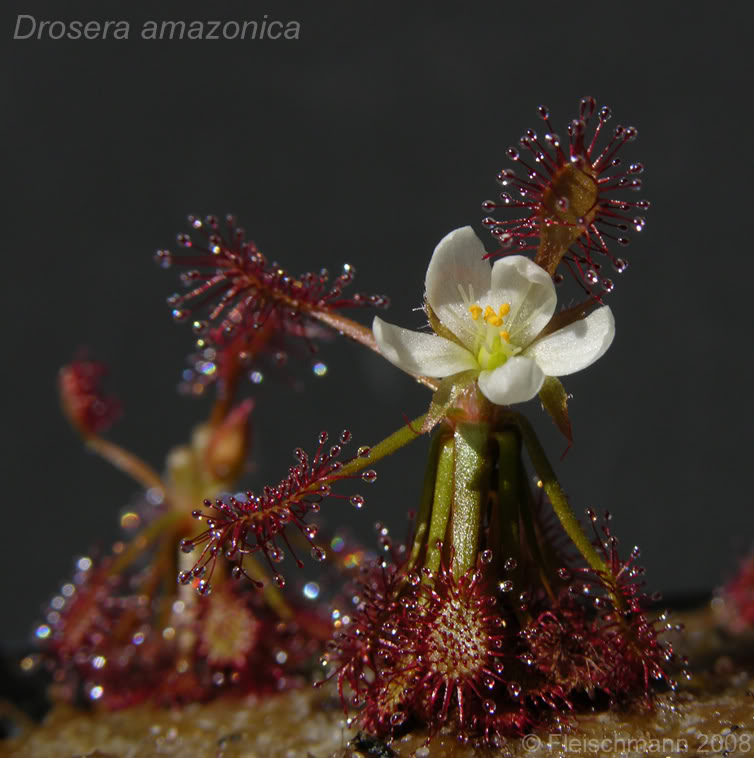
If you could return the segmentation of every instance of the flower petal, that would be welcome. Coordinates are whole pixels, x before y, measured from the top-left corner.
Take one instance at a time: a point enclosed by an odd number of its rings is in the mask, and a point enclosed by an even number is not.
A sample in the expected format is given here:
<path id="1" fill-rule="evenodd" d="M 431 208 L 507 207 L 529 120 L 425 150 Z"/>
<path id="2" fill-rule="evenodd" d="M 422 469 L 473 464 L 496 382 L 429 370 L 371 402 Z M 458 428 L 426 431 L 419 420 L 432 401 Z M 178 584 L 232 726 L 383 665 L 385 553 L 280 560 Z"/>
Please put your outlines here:
<path id="1" fill-rule="evenodd" d="M 604 354 L 612 342 L 615 334 L 615 324 L 613 314 L 607 305 L 594 310 L 590 315 L 535 342 L 526 349 L 523 354 L 535 360 L 545 374 L 551 376 L 562 376 L 574 373 L 590 365 Z"/>
<path id="2" fill-rule="evenodd" d="M 450 376 L 459 372 L 471 369 L 478 369 L 478 365 L 472 354 L 468 350 L 453 342 L 437 335 L 418 332 L 398 327 L 375 317 L 373 324 L 373 331 L 381 353 L 387 360 L 408 373 L 440 378 Z"/>
<path id="3" fill-rule="evenodd" d="M 511 357 L 501 366 L 491 371 L 482 371 L 479 376 L 478 382 L 480 390 L 491 401 L 499 405 L 507 405 L 527 401 L 535 397 L 541 388 L 545 378 L 544 374 L 534 360 L 520 356 Z"/>
<path id="4" fill-rule="evenodd" d="M 555 311 L 557 300 L 555 287 L 549 274 L 542 268 L 525 256 L 511 255 L 497 260 L 492 268 L 491 279 L 490 304 L 495 311 L 504 303 L 510 303 L 511 309 L 505 327 L 510 336 L 510 341 L 517 346 L 524 347 L 534 340 L 550 320 Z"/>
<path id="5" fill-rule="evenodd" d="M 469 306 L 487 298 L 490 287 L 491 267 L 483 258 L 486 253 L 484 246 L 471 227 L 467 226 L 451 232 L 442 239 L 435 249 L 427 270 L 425 282 L 427 301 L 434 312 L 446 327 L 466 345 L 473 346 L 476 330 L 469 312 Z M 463 296 L 459 288 L 463 288 Z"/>

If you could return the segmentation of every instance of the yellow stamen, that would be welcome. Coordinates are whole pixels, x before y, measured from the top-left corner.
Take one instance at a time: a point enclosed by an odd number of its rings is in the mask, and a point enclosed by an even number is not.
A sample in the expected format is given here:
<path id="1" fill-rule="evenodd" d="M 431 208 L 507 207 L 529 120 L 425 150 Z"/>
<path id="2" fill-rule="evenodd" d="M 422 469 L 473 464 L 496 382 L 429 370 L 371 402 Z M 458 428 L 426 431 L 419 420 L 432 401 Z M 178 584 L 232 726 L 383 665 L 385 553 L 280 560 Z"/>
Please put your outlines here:
<path id="1" fill-rule="evenodd" d="M 509 343 L 510 341 L 510 336 L 508 331 L 502 330 L 504 331 L 500 331 L 499 335 L 504 341 Z"/>
<path id="2" fill-rule="evenodd" d="M 485 322 L 495 327 L 501 326 L 503 322 L 502 318 L 496 315 L 494 310 L 488 305 L 485 309 L 484 314 L 484 318 Z"/>
<path id="3" fill-rule="evenodd" d="M 504 303 L 504 304 L 500 306 L 499 313 L 499 317 L 503 318 L 508 315 L 509 312 L 511 307 L 509 303 Z"/>
<path id="4" fill-rule="evenodd" d="M 474 321 L 477 321 L 480 317 L 482 313 L 482 308 L 478 305 L 472 305 L 468 308 L 471 314 Z"/>

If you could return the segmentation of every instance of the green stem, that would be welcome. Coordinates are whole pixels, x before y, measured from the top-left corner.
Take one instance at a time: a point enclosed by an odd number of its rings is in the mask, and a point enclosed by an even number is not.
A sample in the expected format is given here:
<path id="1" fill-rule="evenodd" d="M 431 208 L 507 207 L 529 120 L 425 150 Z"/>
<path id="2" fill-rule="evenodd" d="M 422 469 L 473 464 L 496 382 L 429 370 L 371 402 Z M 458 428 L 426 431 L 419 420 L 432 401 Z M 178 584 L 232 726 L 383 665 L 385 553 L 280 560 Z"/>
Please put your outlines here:
<path id="1" fill-rule="evenodd" d="M 454 435 L 454 467 L 453 498 L 450 529 L 450 547 L 454 550 L 453 573 L 457 579 L 475 565 L 479 544 L 483 508 L 486 504 L 489 496 L 489 483 L 488 479 L 489 463 L 488 451 L 489 445 L 489 428 L 486 424 L 472 423 L 458 423 Z"/>
<path id="2" fill-rule="evenodd" d="M 438 571 L 441 559 L 442 549 L 437 547 L 438 541 L 444 541 L 453 503 L 454 485 L 454 438 L 445 438 L 440 444 L 439 454 L 435 478 L 431 517 L 429 526 L 428 543 L 425 561 L 425 567 L 434 573 Z"/>
<path id="3" fill-rule="evenodd" d="M 308 311 L 308 315 L 331 327 L 344 335 L 370 349 L 383 357 L 377 343 L 372 330 L 341 314 L 330 311 L 313 309 Z M 416 381 L 434 391 L 438 390 L 439 380 L 425 376 L 412 374 Z"/>
<path id="4" fill-rule="evenodd" d="M 595 571 L 600 572 L 606 576 L 610 575 L 607 565 L 592 544 L 575 515 L 544 451 L 532 427 L 526 418 L 518 414 L 514 414 L 515 423 L 520 430 L 532 463 L 557 516 L 566 532 L 585 560 Z M 618 595 L 611 593 L 611 598 L 619 609 L 623 609 L 624 603 Z"/>
<path id="5" fill-rule="evenodd" d="M 97 436 L 92 436 L 86 439 L 87 446 L 118 469 L 130 476 L 146 489 L 156 489 L 165 494 L 166 488 L 160 476 L 151 467 L 129 451 L 110 441 Z"/>
<path id="6" fill-rule="evenodd" d="M 519 482 L 522 489 L 520 497 L 523 505 L 521 509 L 521 519 L 527 544 L 535 561 L 541 582 L 550 599 L 554 602 L 555 598 L 548 575 L 550 567 L 542 549 L 534 520 L 534 503 L 531 495 L 531 491 L 526 479 L 523 464 L 519 458 L 518 466 L 519 470 Z"/>
<path id="7" fill-rule="evenodd" d="M 368 466 L 393 453 L 402 447 L 418 438 L 422 434 L 421 430 L 426 414 L 422 414 L 380 442 L 370 448 L 369 454 L 363 457 L 359 456 L 345 465 L 339 472 L 339 476 L 349 476 L 362 470 Z"/>
<path id="8" fill-rule="evenodd" d="M 154 541 L 169 532 L 174 534 L 176 540 L 185 525 L 191 525 L 187 514 L 174 511 L 169 511 L 148 525 L 127 544 L 124 550 L 115 557 L 107 572 L 108 576 L 115 576 L 131 564 Z"/>
<path id="9" fill-rule="evenodd" d="M 597 571 L 606 571 L 607 567 L 602 558 L 597 552 L 581 526 L 567 499 L 566 495 L 559 483 L 544 450 L 528 420 L 516 413 L 516 423 L 521 432 L 534 468 L 552 505 L 555 512 L 566 532 L 589 565 Z"/>
<path id="10" fill-rule="evenodd" d="M 491 525 L 496 533 L 490 542 L 496 554 L 498 544 L 503 552 L 503 561 L 512 556 L 520 565 L 520 529 L 519 474 L 518 461 L 520 457 L 520 440 L 518 434 L 512 431 L 507 431 L 495 436 L 498 446 L 498 502 L 496 510 L 492 515 Z"/>
<path id="11" fill-rule="evenodd" d="M 443 435 L 437 434 L 433 438 L 429 454 L 423 485 L 419 509 L 416 521 L 416 529 L 410 556 L 406 566 L 406 572 L 412 571 L 416 566 L 427 536 L 432 508 L 436 478 L 436 472 Z"/>
<path id="12" fill-rule="evenodd" d="M 525 568 L 521 553 L 521 511 L 525 504 L 521 502 L 520 462 L 521 452 L 521 443 L 519 433 L 511 428 L 495 435 L 498 446 L 498 499 L 497 506 L 492 512 L 490 522 L 490 541 L 499 574 L 504 571 L 515 589 L 524 586 Z M 513 601 L 511 607 L 521 625 L 525 626 L 529 619 L 527 614 L 521 612 L 517 602 Z M 513 558 L 517 564 L 514 568 L 504 569 L 507 558 Z"/>

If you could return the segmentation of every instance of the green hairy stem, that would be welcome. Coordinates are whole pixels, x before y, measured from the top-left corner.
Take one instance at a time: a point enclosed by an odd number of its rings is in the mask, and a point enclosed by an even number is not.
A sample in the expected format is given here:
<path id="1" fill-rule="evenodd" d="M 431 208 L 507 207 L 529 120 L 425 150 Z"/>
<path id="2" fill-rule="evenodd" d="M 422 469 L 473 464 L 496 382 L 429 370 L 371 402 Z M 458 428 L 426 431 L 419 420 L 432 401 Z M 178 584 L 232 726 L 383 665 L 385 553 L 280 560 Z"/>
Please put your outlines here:
<path id="1" fill-rule="evenodd" d="M 450 528 L 450 546 L 454 552 L 453 565 L 453 572 L 456 580 L 475 564 L 479 544 L 483 510 L 487 503 L 489 495 L 489 428 L 486 424 L 472 423 L 459 423 L 454 434 L 454 487 Z"/>

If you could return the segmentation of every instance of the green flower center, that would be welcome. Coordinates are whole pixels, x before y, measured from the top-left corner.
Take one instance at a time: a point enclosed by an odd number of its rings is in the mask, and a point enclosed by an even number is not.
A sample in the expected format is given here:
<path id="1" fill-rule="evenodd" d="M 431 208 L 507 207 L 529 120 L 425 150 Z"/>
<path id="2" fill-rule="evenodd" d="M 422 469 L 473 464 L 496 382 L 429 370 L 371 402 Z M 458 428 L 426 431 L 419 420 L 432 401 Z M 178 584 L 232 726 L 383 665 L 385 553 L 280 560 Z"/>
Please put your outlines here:
<path id="1" fill-rule="evenodd" d="M 483 344 L 477 354 L 477 362 L 482 370 L 493 370 L 504 364 L 508 360 L 509 352 L 505 350 L 504 344 L 500 337 L 496 337 L 490 350 L 487 344 Z"/>
<path id="2" fill-rule="evenodd" d="M 504 364 L 508 359 L 519 350 L 510 343 L 510 336 L 505 327 L 505 321 L 510 311 L 510 304 L 505 303 L 496 311 L 489 305 L 484 308 L 477 304 L 469 306 L 469 311 L 477 329 L 477 342 L 476 358 L 481 370 L 493 370 Z"/>

